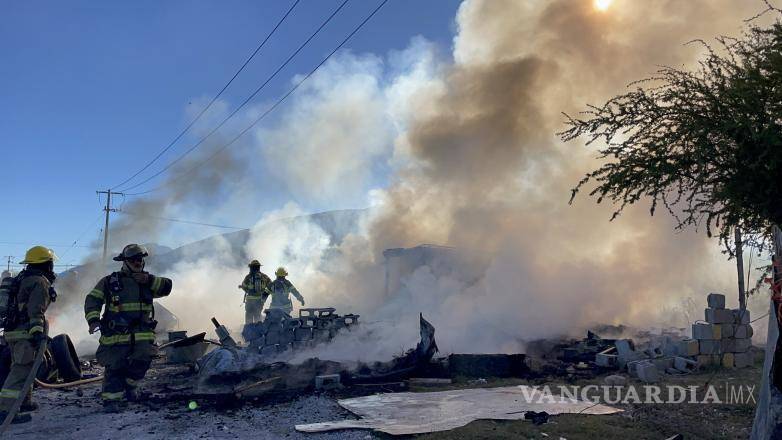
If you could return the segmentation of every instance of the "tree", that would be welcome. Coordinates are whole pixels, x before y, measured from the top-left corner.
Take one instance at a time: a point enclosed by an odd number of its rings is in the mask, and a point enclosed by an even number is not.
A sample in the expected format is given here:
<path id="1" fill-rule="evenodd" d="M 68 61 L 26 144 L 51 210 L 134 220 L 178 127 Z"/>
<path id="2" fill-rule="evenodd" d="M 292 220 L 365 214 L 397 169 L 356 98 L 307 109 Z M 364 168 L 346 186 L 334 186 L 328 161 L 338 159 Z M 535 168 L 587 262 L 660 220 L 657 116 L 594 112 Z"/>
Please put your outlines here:
<path id="1" fill-rule="evenodd" d="M 731 252 L 731 233 L 741 228 L 771 239 L 773 274 L 764 373 L 751 436 L 753 440 L 782 438 L 782 272 L 782 196 L 782 37 L 782 25 L 778 20 L 765 29 L 751 22 L 740 39 L 720 37 L 717 51 L 701 40 L 707 51 L 697 70 L 692 72 L 669 67 L 660 68 L 655 76 L 632 84 L 635 90 L 612 98 L 601 107 L 591 106 L 581 119 L 566 115 L 569 128 L 559 134 L 566 142 L 584 136 L 589 144 L 603 139 L 606 146 L 598 151 L 605 164 L 585 176 L 572 191 L 571 203 L 581 189 L 591 182 L 597 185 L 589 194 L 600 202 L 607 198 L 617 206 L 612 217 L 616 218 L 625 207 L 644 199 L 651 199 L 651 215 L 661 203 L 677 220 L 679 228 L 704 224 L 710 237 L 714 232 Z M 782 14 L 766 0 L 767 12 Z M 736 246 L 741 242 L 737 232 Z"/>
<path id="2" fill-rule="evenodd" d="M 782 188 L 782 24 L 778 21 L 766 28 L 751 24 L 740 39 L 719 37 L 717 50 L 700 40 L 707 51 L 697 70 L 690 71 L 669 67 L 660 68 L 654 76 L 631 84 L 636 89 L 611 99 L 601 106 L 591 106 L 577 119 L 566 114 L 568 128 L 559 134 L 566 142 L 583 136 L 589 144 L 602 140 L 607 145 L 599 150 L 601 159 L 608 159 L 603 166 L 587 174 L 572 190 L 571 203 L 581 189 L 593 182 L 596 186 L 589 194 L 597 197 L 598 204 L 607 198 L 616 205 L 612 220 L 627 206 L 645 199 L 651 200 L 651 215 L 662 204 L 677 220 L 679 228 L 704 225 L 710 237 L 715 233 L 727 248 L 731 249 L 731 231 L 740 226 L 745 230 L 766 233 L 774 223 L 782 225 L 782 201 L 779 195 Z M 770 6 L 768 11 L 782 12 Z"/>

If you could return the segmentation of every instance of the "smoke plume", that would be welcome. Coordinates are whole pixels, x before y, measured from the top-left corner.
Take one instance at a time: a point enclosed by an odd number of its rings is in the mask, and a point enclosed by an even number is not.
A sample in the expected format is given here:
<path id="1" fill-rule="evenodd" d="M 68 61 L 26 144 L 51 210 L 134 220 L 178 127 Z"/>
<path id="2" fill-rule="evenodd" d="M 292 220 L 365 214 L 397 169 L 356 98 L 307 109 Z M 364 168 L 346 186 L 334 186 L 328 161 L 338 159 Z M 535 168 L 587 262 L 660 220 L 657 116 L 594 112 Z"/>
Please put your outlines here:
<path id="1" fill-rule="evenodd" d="M 255 129 L 255 136 L 183 180 L 178 177 L 190 163 L 175 168 L 167 194 L 128 204 L 134 212 L 241 220 L 253 224 L 239 254 L 261 260 L 268 270 L 285 265 L 310 306 L 336 306 L 339 313 L 361 313 L 375 339 L 357 335 L 316 354 L 340 357 L 386 357 L 415 342 L 419 311 L 437 328 L 438 343 L 445 352 L 509 352 L 522 349 L 526 340 L 579 333 L 594 323 L 686 326 L 689 311 L 681 310 L 682 298 L 692 297 L 699 308 L 710 290 L 733 295 L 736 272 L 702 231 L 673 231 L 674 223 L 664 215 L 651 218 L 643 202 L 609 223 L 611 209 L 582 196 L 569 206 L 570 189 L 597 164 L 593 150 L 560 143 L 554 133 L 562 128 L 562 112 L 572 113 L 622 92 L 630 82 L 651 75 L 659 65 L 694 66 L 703 47 L 687 41 L 741 33 L 742 20 L 758 12 L 744 1 L 645 1 L 615 0 L 605 12 L 595 8 L 591 0 L 522 2 L 511 0 L 466 0 L 459 9 L 451 54 L 417 36 L 406 49 L 381 56 L 343 52 L 311 78 L 274 122 Z M 208 317 L 218 315 L 237 329 L 242 317 L 237 287 L 246 270 L 235 246 L 215 237 L 212 255 L 181 261 L 168 272 L 176 284 L 171 298 L 163 301 L 192 330 L 209 329 Z M 425 244 L 447 245 L 486 262 L 481 277 L 472 280 L 459 275 L 472 269 L 460 266 L 448 274 L 426 264 L 405 275 L 395 290 L 386 292 L 383 250 Z M 357 225 L 337 241 L 317 222 L 283 220 L 315 210 L 370 206 Z M 119 225 L 121 241 L 149 242 L 170 231 L 157 222 L 137 223 L 135 218 Z M 263 107 L 248 112 L 248 119 Z"/>

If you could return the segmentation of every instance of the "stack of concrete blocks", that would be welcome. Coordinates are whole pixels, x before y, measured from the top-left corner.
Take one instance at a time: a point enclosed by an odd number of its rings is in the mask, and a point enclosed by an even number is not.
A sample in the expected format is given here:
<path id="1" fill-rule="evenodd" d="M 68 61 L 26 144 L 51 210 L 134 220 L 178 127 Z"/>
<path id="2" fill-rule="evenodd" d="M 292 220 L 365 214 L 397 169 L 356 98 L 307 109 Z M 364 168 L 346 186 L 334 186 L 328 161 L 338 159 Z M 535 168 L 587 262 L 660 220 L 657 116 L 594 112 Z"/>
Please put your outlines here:
<path id="1" fill-rule="evenodd" d="M 750 352 L 753 330 L 750 324 L 750 314 L 748 310 L 730 309 L 725 309 L 725 295 L 710 293 L 707 298 L 708 306 L 705 310 L 705 323 L 693 323 L 692 328 L 692 339 L 686 342 L 686 353 L 680 354 L 695 357 L 699 366 L 720 366 L 728 368 L 740 368 L 752 365 L 754 360 L 753 354 Z M 697 341 L 698 350 L 695 354 L 695 341 Z"/>
<path id="2" fill-rule="evenodd" d="M 346 329 L 358 323 L 359 315 L 350 314 L 342 316 L 336 314 L 334 308 L 308 308 L 299 310 L 299 318 L 287 317 L 278 323 L 268 319 L 263 324 L 263 334 L 252 341 L 252 345 L 257 347 L 261 355 L 274 355 L 291 349 L 296 350 L 305 349 L 330 340 L 342 329 Z"/>

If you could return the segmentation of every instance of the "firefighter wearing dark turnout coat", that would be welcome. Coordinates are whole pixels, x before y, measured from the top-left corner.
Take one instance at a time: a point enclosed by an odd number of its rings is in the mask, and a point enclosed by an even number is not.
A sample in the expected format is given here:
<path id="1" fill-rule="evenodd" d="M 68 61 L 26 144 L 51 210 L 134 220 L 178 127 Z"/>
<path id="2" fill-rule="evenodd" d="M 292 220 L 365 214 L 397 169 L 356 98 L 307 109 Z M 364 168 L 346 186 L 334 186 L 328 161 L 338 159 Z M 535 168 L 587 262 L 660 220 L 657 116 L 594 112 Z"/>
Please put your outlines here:
<path id="1" fill-rule="evenodd" d="M 10 370 L 0 391 L 0 420 L 4 419 L 16 400 L 25 392 L 24 402 L 21 407 L 22 414 L 17 414 L 12 423 L 26 422 L 31 420 L 31 416 L 24 413 L 38 408 L 31 400 L 31 390 L 22 390 L 23 385 L 33 366 L 36 352 L 41 342 L 46 338 L 45 331 L 47 324 L 44 315 L 50 303 L 56 299 L 56 293 L 51 286 L 56 277 L 53 271 L 53 262 L 56 257 L 51 250 L 42 246 L 36 246 L 27 251 L 23 264 L 28 266 L 13 281 L 13 310 L 9 310 L 5 324 L 4 337 L 11 351 L 12 361 Z"/>
<path id="2" fill-rule="evenodd" d="M 97 361 L 105 367 L 103 386 L 101 396 L 106 412 L 117 412 L 129 400 L 138 399 L 137 384 L 145 375 L 158 348 L 154 343 L 156 322 L 154 316 L 153 299 L 168 296 L 172 289 L 172 280 L 144 272 L 144 257 L 148 256 L 146 249 L 136 244 L 125 246 L 121 254 L 113 259 L 124 262 L 121 270 L 101 279 L 85 299 L 85 315 L 91 334 L 100 329 L 101 334 L 99 347 L 96 353 Z"/>

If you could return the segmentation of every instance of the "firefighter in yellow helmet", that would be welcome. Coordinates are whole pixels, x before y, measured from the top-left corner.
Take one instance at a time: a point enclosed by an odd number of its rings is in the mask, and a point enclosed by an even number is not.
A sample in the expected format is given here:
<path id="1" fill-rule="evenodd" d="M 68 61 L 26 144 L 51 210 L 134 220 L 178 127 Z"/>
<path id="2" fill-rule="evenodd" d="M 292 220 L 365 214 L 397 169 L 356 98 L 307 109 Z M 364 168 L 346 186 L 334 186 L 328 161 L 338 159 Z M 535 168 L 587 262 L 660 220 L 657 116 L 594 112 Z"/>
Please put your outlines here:
<path id="1" fill-rule="evenodd" d="M 250 271 L 243 281 L 239 288 L 245 291 L 245 324 L 251 324 L 261 321 L 261 312 L 264 304 L 270 294 L 268 287 L 271 282 L 270 278 L 260 271 L 261 263 L 257 260 L 252 260 L 248 265 Z"/>
<path id="2" fill-rule="evenodd" d="M 47 323 L 45 319 L 45 313 L 50 303 L 56 300 L 56 293 L 52 286 L 56 278 L 53 269 L 53 263 L 56 257 L 53 251 L 43 246 L 35 246 L 28 250 L 22 263 L 27 267 L 15 277 L 4 280 L 0 288 L 5 290 L 9 297 L 9 308 L 3 324 L 4 336 L 12 354 L 12 361 L 10 371 L 0 391 L 0 420 L 4 420 L 8 412 L 24 390 L 21 389 L 33 366 L 36 353 L 40 345 L 46 338 Z M 33 403 L 31 390 L 26 390 L 26 395 L 19 413 L 14 418 L 12 423 L 22 423 L 30 421 L 32 417 L 26 413 L 37 409 L 37 405 Z"/>
<path id="3" fill-rule="evenodd" d="M 274 309 L 281 310 L 288 314 L 292 311 L 293 307 L 290 295 L 294 295 L 303 307 L 305 302 L 303 297 L 288 279 L 286 279 L 288 273 L 285 268 L 280 267 L 275 271 L 276 279 L 270 284 L 269 288 L 272 298 L 269 309 Z"/>
<path id="4" fill-rule="evenodd" d="M 143 259 L 149 255 L 145 248 L 137 244 L 126 245 L 120 254 L 112 259 L 123 262 L 121 269 L 101 279 L 85 299 L 85 315 L 91 334 L 99 330 L 101 335 L 96 355 L 97 361 L 105 367 L 103 386 L 101 395 L 105 412 L 118 412 L 126 405 L 128 400 L 137 400 L 139 396 L 137 385 L 144 377 L 157 350 L 154 331 L 157 323 L 154 319 L 153 299 L 169 295 L 172 289 L 172 283 L 170 279 L 154 275 L 144 271 L 145 263 Z"/>

